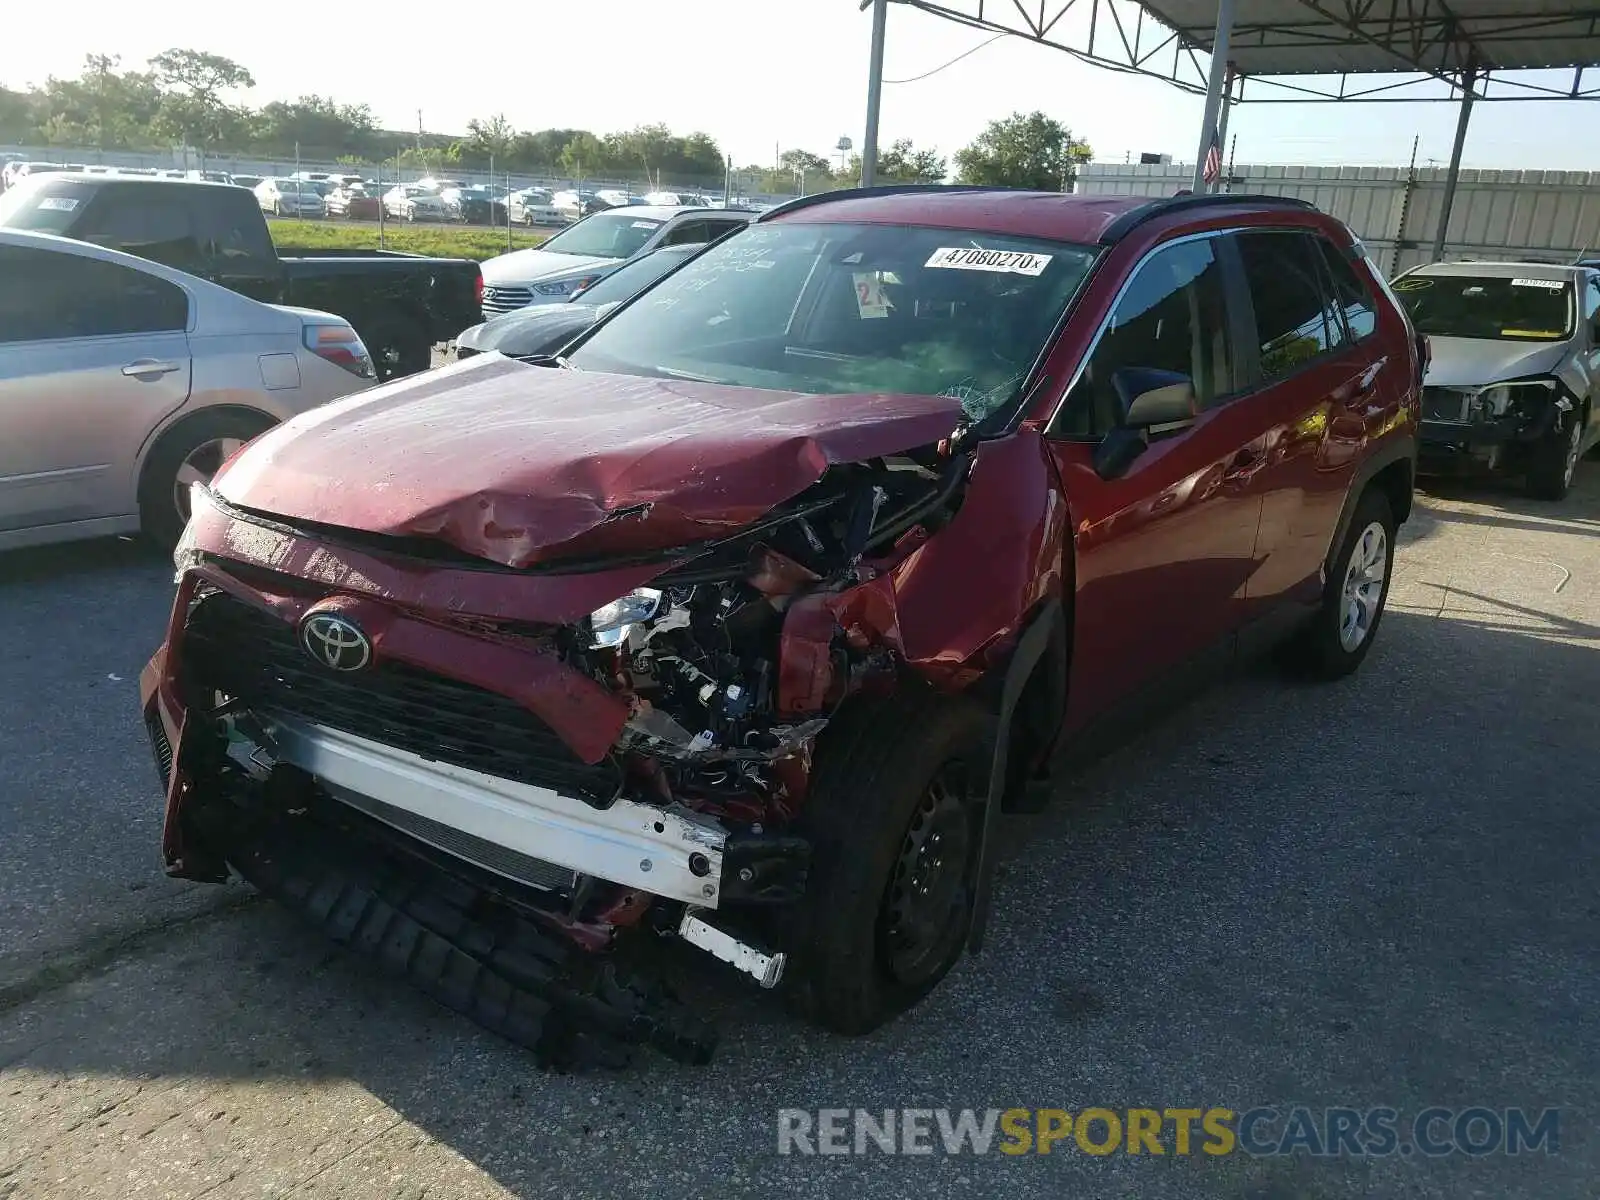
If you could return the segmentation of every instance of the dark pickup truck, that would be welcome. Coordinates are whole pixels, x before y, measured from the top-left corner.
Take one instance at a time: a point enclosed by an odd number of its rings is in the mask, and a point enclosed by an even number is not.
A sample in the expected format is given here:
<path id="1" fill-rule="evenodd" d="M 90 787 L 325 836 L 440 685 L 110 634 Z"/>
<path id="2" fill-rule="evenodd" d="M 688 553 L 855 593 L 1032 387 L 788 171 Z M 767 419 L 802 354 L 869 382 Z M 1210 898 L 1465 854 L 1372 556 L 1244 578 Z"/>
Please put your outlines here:
<path id="1" fill-rule="evenodd" d="M 341 316 L 353 325 L 370 350 L 379 378 L 392 378 L 427 369 L 433 344 L 449 340 L 481 319 L 482 276 L 477 262 L 380 251 L 313 253 L 279 258 L 254 193 L 238 186 L 181 180 L 51 174 L 28 179 L 0 197 L 0 227 L 52 233 L 115 248 L 192 273 L 264 302 L 318 309 Z"/>

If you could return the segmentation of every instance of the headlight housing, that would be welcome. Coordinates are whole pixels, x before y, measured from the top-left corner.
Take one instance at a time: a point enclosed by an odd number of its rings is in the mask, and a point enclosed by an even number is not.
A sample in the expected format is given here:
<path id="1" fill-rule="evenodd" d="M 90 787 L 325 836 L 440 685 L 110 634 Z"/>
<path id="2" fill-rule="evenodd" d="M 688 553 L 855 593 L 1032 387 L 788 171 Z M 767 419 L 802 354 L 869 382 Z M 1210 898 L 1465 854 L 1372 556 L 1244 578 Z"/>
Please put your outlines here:
<path id="1" fill-rule="evenodd" d="M 638 588 L 593 612 L 588 619 L 591 636 L 591 649 L 611 648 L 621 644 L 632 625 L 657 618 L 666 606 L 663 592 L 656 589 Z"/>
<path id="2" fill-rule="evenodd" d="M 589 279 L 575 279 L 548 283 L 536 284 L 534 290 L 541 295 L 563 296 L 580 289 L 588 283 Z"/>
<path id="3" fill-rule="evenodd" d="M 1478 391 L 1469 401 L 1469 419 L 1483 421 L 1499 419 L 1516 409 L 1521 409 L 1527 415 L 1532 415 L 1531 410 L 1548 401 L 1554 394 L 1555 384 L 1553 380 L 1532 380 L 1491 385 Z"/>

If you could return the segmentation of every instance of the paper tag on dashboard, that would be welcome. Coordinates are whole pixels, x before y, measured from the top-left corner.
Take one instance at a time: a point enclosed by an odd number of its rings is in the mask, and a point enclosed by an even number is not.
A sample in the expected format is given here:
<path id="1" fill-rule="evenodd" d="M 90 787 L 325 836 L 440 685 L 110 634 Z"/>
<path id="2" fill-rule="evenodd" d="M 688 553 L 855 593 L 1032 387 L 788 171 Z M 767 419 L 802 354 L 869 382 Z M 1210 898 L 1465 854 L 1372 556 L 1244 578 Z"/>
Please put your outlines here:
<path id="1" fill-rule="evenodd" d="M 892 307 L 884 290 L 884 285 L 879 272 L 854 272 L 852 276 L 859 316 L 865 319 L 887 317 Z"/>
<path id="2" fill-rule="evenodd" d="M 1524 287 L 1554 290 L 1563 290 L 1566 285 L 1564 281 L 1557 280 L 1526 278 L 1514 278 L 1511 282 L 1512 287 Z"/>
<path id="3" fill-rule="evenodd" d="M 42 198 L 37 205 L 37 210 L 46 211 L 73 212 L 79 205 L 79 198 L 52 196 Z"/>
<path id="4" fill-rule="evenodd" d="M 973 247 L 942 247 L 935 250 L 925 264 L 925 268 L 974 270 L 1040 276 L 1054 256 L 1024 252 L 989 250 Z"/>

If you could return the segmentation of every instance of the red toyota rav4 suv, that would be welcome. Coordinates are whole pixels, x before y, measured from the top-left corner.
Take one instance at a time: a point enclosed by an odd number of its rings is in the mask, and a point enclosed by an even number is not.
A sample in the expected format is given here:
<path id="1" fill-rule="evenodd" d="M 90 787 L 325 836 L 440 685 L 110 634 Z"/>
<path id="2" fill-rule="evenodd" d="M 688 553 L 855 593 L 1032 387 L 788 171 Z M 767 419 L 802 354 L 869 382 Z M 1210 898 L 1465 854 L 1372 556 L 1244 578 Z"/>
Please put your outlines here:
<path id="1" fill-rule="evenodd" d="M 997 812 L 1037 803 L 1068 760 L 1100 746 L 1192 668 L 1271 639 L 1325 677 L 1352 671 L 1371 648 L 1383 611 L 1397 527 L 1411 511 L 1421 348 L 1401 308 L 1344 225 L 1292 200 L 1234 195 L 1150 200 L 955 188 L 882 188 L 806 197 L 689 260 L 551 358 L 480 357 L 322 407 L 262 435 L 195 494 L 167 640 L 142 677 L 144 711 L 168 794 L 164 852 L 172 875 L 218 881 L 235 871 L 453 1007 L 552 1057 L 646 1042 L 689 1059 L 709 1054 L 712 1032 L 629 952 L 654 938 L 680 938 L 770 986 L 782 981 L 807 1015 L 838 1032 L 866 1031 L 920 999 L 982 934 Z"/>

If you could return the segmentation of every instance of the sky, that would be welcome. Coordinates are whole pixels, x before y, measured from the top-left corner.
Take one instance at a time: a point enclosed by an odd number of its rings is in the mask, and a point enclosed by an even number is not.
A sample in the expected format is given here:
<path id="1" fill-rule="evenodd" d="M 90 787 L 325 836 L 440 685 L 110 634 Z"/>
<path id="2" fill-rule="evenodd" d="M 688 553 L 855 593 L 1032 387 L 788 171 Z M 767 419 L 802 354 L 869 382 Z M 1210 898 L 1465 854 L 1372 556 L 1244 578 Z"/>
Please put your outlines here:
<path id="1" fill-rule="evenodd" d="M 253 73 L 258 86 L 238 98 L 254 105 L 310 93 L 368 105 L 386 128 L 415 128 L 419 108 L 428 131 L 461 132 L 470 118 L 502 113 L 518 128 L 572 127 L 604 132 L 660 121 L 679 133 L 705 130 L 743 165 L 771 162 L 778 149 L 800 148 L 827 155 L 842 135 L 862 144 L 871 17 L 852 0 L 547 0 L 535 5 L 483 3 L 476 19 L 467 4 L 383 8 L 341 3 L 286 9 L 229 7 L 212 0 L 80 0 L 65 23 L 46 6 L 24 5 L 8 15 L 0 82 L 12 87 L 79 73 L 86 53 L 119 54 L 126 69 L 172 46 L 207 50 L 236 59 Z M 995 118 L 1039 108 L 1091 144 L 1099 161 L 1120 162 L 1147 150 L 1192 163 L 1197 153 L 1203 101 L 1157 81 L 1115 74 L 1017 37 L 989 41 L 989 35 L 891 3 L 886 44 L 885 79 L 927 78 L 885 86 L 879 139 L 885 144 L 901 136 L 951 155 Z M 1418 138 L 1418 165 L 1447 161 L 1455 126 L 1454 104 L 1239 105 L 1229 124 L 1238 164 L 1267 162 L 1404 166 Z M 1484 168 L 1600 169 L 1599 103 L 1521 103 L 1476 106 L 1462 164 Z"/>

